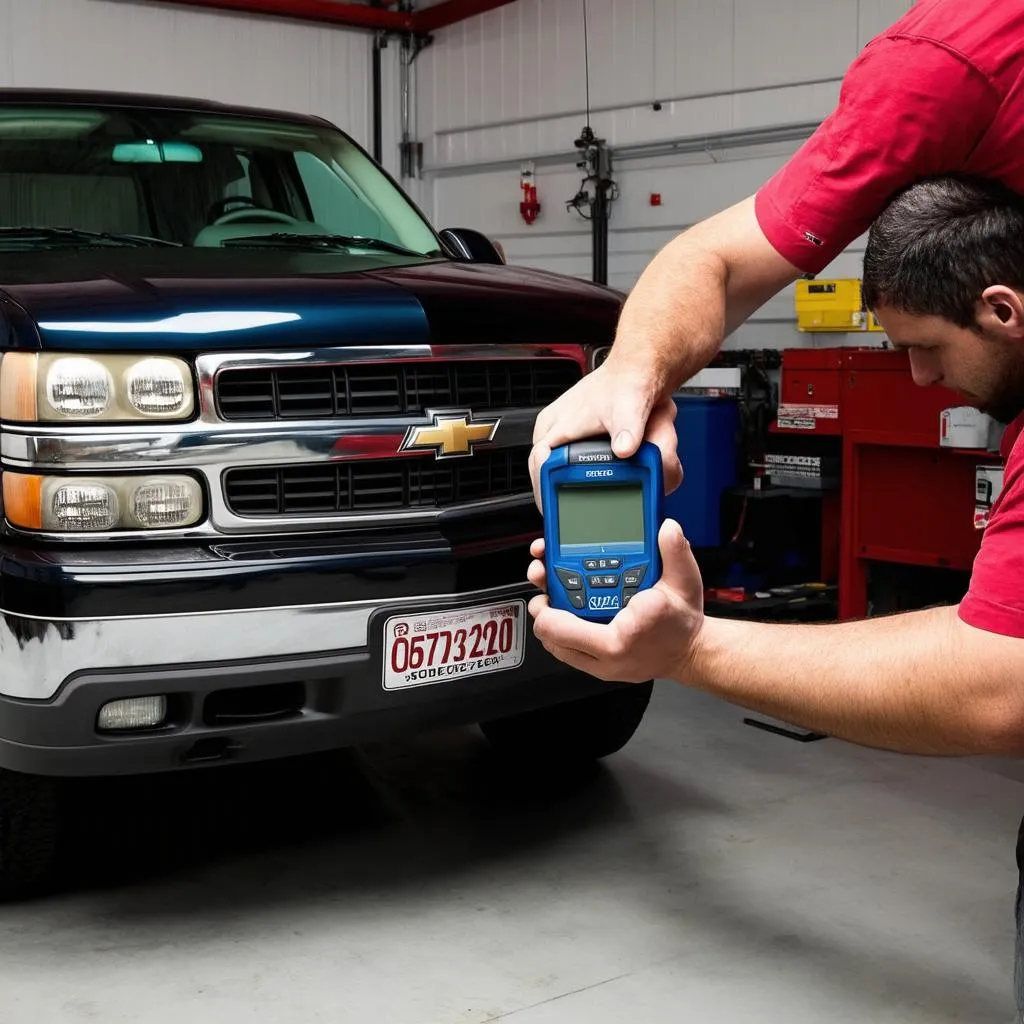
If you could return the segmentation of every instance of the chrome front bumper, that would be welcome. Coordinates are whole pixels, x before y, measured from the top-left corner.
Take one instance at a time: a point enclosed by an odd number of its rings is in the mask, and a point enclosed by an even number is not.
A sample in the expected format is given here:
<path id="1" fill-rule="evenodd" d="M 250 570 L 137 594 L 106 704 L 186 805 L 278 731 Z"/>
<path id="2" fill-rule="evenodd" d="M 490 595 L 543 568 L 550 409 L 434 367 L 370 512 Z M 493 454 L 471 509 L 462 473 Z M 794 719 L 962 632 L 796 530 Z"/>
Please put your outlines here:
<path id="1" fill-rule="evenodd" d="M 0 612 L 0 696 L 35 701 L 51 700 L 68 680 L 85 674 L 240 661 L 250 663 L 295 657 L 326 656 L 338 652 L 365 650 L 370 643 L 370 620 L 376 613 L 392 609 L 404 612 L 426 607 L 457 606 L 530 597 L 530 587 L 518 584 L 464 593 L 421 596 L 390 601 L 358 602 L 159 615 L 145 614 L 87 619 L 46 619 Z"/>

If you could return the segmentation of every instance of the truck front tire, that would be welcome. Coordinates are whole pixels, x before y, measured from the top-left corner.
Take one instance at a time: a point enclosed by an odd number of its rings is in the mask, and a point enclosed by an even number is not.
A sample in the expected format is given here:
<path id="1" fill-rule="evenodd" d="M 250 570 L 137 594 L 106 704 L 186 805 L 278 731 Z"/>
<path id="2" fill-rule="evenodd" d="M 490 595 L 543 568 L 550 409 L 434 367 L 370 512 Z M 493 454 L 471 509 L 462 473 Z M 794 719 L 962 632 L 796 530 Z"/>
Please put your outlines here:
<path id="1" fill-rule="evenodd" d="M 532 710 L 509 717 L 478 723 L 484 736 L 499 755 L 530 762 L 539 767 L 570 767 L 605 757 L 621 749 L 631 738 L 642 721 L 653 691 L 653 679 L 644 683 L 616 685 L 607 692 Z"/>
<path id="2" fill-rule="evenodd" d="M 34 895 L 49 879 L 56 860 L 59 813 L 56 783 L 53 779 L 26 775 L 0 769 L 0 901 L 10 901 Z"/>

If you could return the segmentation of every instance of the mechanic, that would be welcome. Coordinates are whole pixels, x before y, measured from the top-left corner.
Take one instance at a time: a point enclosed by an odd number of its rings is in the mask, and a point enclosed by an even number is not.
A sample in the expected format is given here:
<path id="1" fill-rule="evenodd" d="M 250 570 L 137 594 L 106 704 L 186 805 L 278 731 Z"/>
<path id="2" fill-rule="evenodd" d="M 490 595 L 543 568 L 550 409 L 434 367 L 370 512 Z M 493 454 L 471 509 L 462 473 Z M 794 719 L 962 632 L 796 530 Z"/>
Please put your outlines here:
<path id="1" fill-rule="evenodd" d="M 652 590 L 642 591 L 606 626 L 550 608 L 543 593 L 530 601 L 535 633 L 548 651 L 565 663 L 605 680 L 668 679 L 712 693 L 742 707 L 865 746 L 921 755 L 1024 755 L 1024 229 L 1024 197 L 998 183 L 962 176 L 944 176 L 920 181 L 899 192 L 871 226 L 864 258 L 863 294 L 894 346 L 907 349 L 914 381 L 920 385 L 941 383 L 1009 427 L 1003 434 L 1004 484 L 993 509 L 961 604 L 829 625 L 760 623 L 704 616 L 701 573 L 678 523 L 667 519 L 659 535 L 664 575 Z M 1020 1020 L 1024 1020 L 1024 873 L 1017 900 L 1016 998 Z M 533 543 L 528 579 L 544 590 L 543 539 Z M 1024 871 L 1024 820 L 1017 845 L 1018 866 Z"/>
<path id="2" fill-rule="evenodd" d="M 536 500 L 539 506 L 539 467 L 552 447 L 586 436 L 608 434 L 620 455 L 631 455 L 645 435 L 663 450 L 667 488 L 672 491 L 683 475 L 676 453 L 674 390 L 710 362 L 727 336 L 775 294 L 805 273 L 819 273 L 847 246 L 864 233 L 890 196 L 920 177 L 962 172 L 997 180 L 1024 194 L 1024 45 L 1024 0 L 919 0 L 907 14 L 865 46 L 844 77 L 837 106 L 800 150 L 755 194 L 693 226 L 662 249 L 645 269 L 624 304 L 615 342 L 605 363 L 541 413 L 536 422 L 530 462 Z"/>
<path id="3" fill-rule="evenodd" d="M 1024 410 L 1024 214 L 1017 193 L 1024 193 L 1024 151 L 1018 142 L 1024 111 L 1024 0 L 919 0 L 909 13 L 869 43 L 849 68 L 835 109 L 805 145 L 754 195 L 696 225 L 667 245 L 649 265 L 626 300 L 610 357 L 538 416 L 529 466 L 539 504 L 539 467 L 555 444 L 607 433 L 620 454 L 628 456 L 645 436 L 662 448 L 667 490 L 681 482 L 671 394 L 712 359 L 726 336 L 774 294 L 804 273 L 818 273 L 869 227 L 863 294 L 894 344 L 907 346 L 917 383 L 943 383 L 1005 423 Z M 860 744 L 920 755 L 1024 754 L 1024 442 L 1016 443 L 1024 419 L 1017 419 L 1004 433 L 1005 482 L 975 562 L 968 593 L 959 606 L 825 626 L 746 623 L 704 617 L 700 572 L 677 523 L 667 523 L 659 539 L 666 565 L 662 583 L 637 597 L 609 626 L 593 624 L 549 608 L 543 594 L 531 602 L 535 634 L 556 657 L 602 679 L 668 678 L 712 692 L 737 705 Z M 1024 1022 L 1024 881 L 1017 897 L 1016 1001 Z M 535 541 L 529 579 L 543 589 L 543 543 Z M 1024 821 L 1017 856 L 1024 876 Z"/>

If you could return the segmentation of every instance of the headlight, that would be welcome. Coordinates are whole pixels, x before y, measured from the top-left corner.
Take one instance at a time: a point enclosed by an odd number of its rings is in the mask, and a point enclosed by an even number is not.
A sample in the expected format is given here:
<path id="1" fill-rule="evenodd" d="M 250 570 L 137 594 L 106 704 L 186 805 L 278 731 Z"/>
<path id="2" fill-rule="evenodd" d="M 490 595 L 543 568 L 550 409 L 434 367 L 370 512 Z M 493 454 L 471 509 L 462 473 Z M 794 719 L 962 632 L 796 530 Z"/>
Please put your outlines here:
<path id="1" fill-rule="evenodd" d="M 148 358 L 134 364 L 128 370 L 125 376 L 128 401 L 133 408 L 140 413 L 153 416 L 176 415 L 190 404 L 191 392 L 191 382 L 186 389 L 186 369 L 179 361 L 163 358 Z"/>
<path id="2" fill-rule="evenodd" d="M 170 357 L 143 357 L 119 355 L 85 356 L 50 353 L 16 353 L 6 353 L 0 362 L 0 419 L 12 422 L 65 422 L 96 420 L 106 422 L 150 420 L 182 420 L 192 415 L 195 399 L 190 367 L 184 361 Z"/>
<path id="3" fill-rule="evenodd" d="M 87 531 L 106 531 L 115 527 L 119 519 L 119 505 L 117 493 L 114 489 L 102 483 L 61 483 L 54 486 L 42 488 L 42 505 L 39 517 L 45 529 L 76 532 Z"/>
<path id="4" fill-rule="evenodd" d="M 99 416 L 109 408 L 114 388 L 110 372 L 100 363 L 92 359 L 78 358 L 63 358 L 52 363 L 47 371 L 45 388 L 46 402 L 52 410 L 68 418 L 91 417 Z"/>
<path id="5" fill-rule="evenodd" d="M 75 477 L 43 476 L 6 472 L 3 476 L 4 513 L 9 522 L 20 528 L 53 532 L 85 533 L 124 530 L 155 530 L 187 527 L 199 521 L 203 514 L 203 492 L 197 481 L 185 475 Z"/>

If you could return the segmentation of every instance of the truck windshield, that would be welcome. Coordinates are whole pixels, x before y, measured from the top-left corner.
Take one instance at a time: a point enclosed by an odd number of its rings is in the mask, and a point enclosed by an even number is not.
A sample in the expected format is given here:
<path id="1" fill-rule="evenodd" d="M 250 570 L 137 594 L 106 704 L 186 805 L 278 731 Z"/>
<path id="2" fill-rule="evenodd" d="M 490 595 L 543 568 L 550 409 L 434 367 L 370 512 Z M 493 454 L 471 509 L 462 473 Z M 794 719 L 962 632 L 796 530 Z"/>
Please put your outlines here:
<path id="1" fill-rule="evenodd" d="M 439 238 L 406 196 L 346 134 L 328 127 L 235 114 L 129 107 L 34 107 L 0 109 L 0 251 L 63 246 L 169 244 L 187 247 L 300 246 L 308 236 L 310 252 L 336 252 L 341 248 L 401 254 L 403 259 L 441 257 Z"/>

